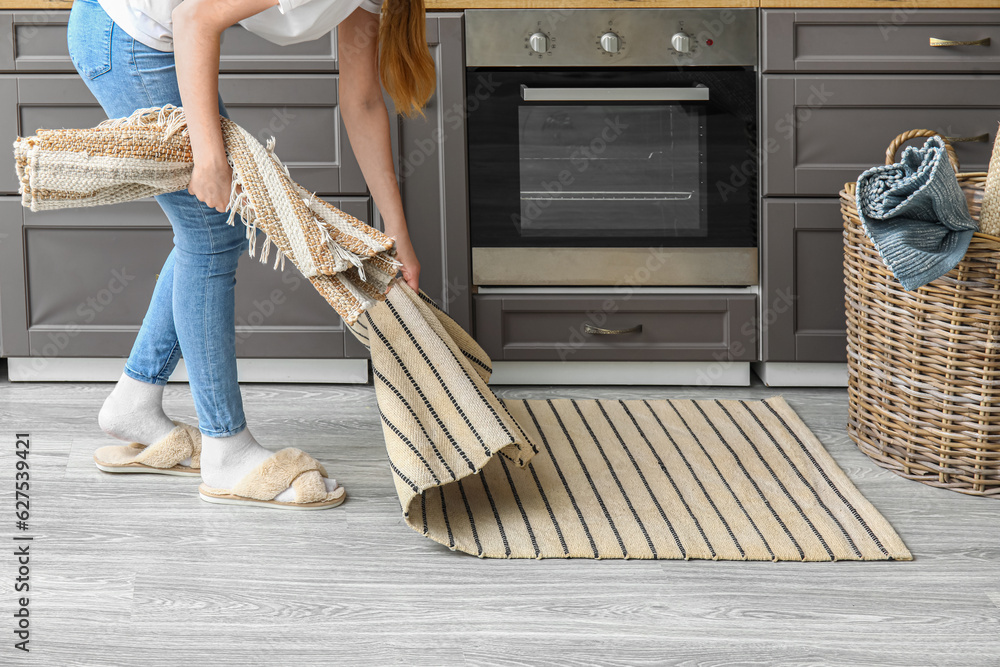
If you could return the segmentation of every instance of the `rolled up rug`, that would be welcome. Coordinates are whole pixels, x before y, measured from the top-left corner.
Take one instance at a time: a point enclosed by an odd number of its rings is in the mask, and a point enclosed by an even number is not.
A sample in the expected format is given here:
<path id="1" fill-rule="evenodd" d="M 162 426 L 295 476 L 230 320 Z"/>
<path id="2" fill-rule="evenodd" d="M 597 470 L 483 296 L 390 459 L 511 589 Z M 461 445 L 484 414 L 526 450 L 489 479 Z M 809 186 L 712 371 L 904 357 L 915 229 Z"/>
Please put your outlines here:
<path id="1" fill-rule="evenodd" d="M 398 268 L 393 239 L 317 197 L 293 181 L 287 169 L 275 155 L 273 138 L 264 146 L 237 124 L 222 116 L 222 130 L 234 177 L 229 207 L 231 225 L 238 214 L 245 225 L 251 256 L 255 255 L 258 229 L 266 236 L 259 260 L 267 262 L 272 244 L 278 249 L 274 267 L 278 268 L 287 256 L 349 325 L 354 323 L 362 312 L 384 297 Z M 130 201 L 187 188 L 194 162 L 183 108 L 168 105 L 137 110 L 126 118 L 109 119 L 90 129 L 39 129 L 34 136 L 16 138 L 13 151 L 23 205 L 35 211 L 103 205 Z"/>
<path id="2" fill-rule="evenodd" d="M 909 147 L 904 150 L 898 163 L 871 168 L 862 173 L 857 180 L 856 197 L 858 213 L 866 233 L 893 274 L 906 290 L 914 290 L 946 274 L 961 261 L 978 226 L 969 213 L 967 202 L 948 157 L 944 142 L 939 136 L 931 136 L 921 148 Z"/>

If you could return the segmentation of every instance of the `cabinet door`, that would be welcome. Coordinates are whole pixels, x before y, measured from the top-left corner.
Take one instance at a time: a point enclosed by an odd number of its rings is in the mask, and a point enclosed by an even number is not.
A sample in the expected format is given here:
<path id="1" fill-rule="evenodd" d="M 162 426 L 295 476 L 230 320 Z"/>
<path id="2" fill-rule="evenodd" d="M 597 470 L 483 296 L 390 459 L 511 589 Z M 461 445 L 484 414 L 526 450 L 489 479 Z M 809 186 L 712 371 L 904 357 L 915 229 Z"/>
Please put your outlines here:
<path id="1" fill-rule="evenodd" d="M 172 233 L 160 208 L 151 199 L 112 206 L 32 213 L 22 208 L 17 197 L 0 197 L 0 290 L 3 356 L 127 357 L 150 298 L 161 266 L 172 246 Z M 343 358 L 346 332 L 339 316 L 288 261 L 283 271 L 273 270 L 274 252 L 266 265 L 246 254 L 241 258 L 236 287 L 237 355 L 242 358 Z M 327 199 L 335 205 L 362 220 L 370 220 L 369 198 Z"/>
<path id="2" fill-rule="evenodd" d="M 955 146 L 963 171 L 986 171 L 1000 113 L 1000 76 L 955 75 L 890 77 L 857 75 L 845 77 L 763 76 L 763 115 L 761 151 L 763 164 L 762 193 L 766 195 L 809 195 L 836 196 L 846 182 L 855 181 L 860 173 L 871 166 L 884 163 L 884 150 L 898 134 L 911 129 L 929 129 L 964 140 Z"/>
<path id="3" fill-rule="evenodd" d="M 66 29 L 69 11 L 54 10 L 56 11 L 17 11 L 9 14 L 11 23 L 14 68 L 19 71 L 33 71 L 76 72 L 69 57 L 67 43 Z"/>
<path id="4" fill-rule="evenodd" d="M 477 337 L 484 350 L 495 360 L 549 361 L 756 361 L 756 297 L 751 294 L 672 294 L 645 296 L 597 294 L 547 295 L 478 294 L 476 298 Z"/>
<path id="5" fill-rule="evenodd" d="M 838 199 L 801 200 L 764 200 L 761 245 L 763 271 L 761 288 L 762 300 L 761 321 L 763 361 L 846 362 L 846 320 L 844 300 L 843 257 L 843 226 Z"/>
<path id="6" fill-rule="evenodd" d="M 0 75 L 0 130 L 9 138 L 11 149 L 14 138 L 19 134 L 17 99 L 17 82 L 14 76 Z M 4 169 L 0 171 L 0 194 L 18 192 L 19 186 L 17 175 L 13 162 L 13 150 L 6 155 L 9 161 Z"/>
<path id="7" fill-rule="evenodd" d="M 367 187 L 359 166 L 347 142 L 338 104 L 337 74 L 273 74 L 267 75 L 229 74 L 220 77 L 220 92 L 232 119 L 263 143 L 273 136 L 276 140 L 275 153 L 289 169 L 293 179 L 307 189 L 321 195 L 346 194 L 367 195 Z"/>
<path id="8" fill-rule="evenodd" d="M 28 348 L 26 317 L 26 300 L 24 250 L 22 226 L 22 209 L 19 197 L 0 197 L 0 357 L 26 355 Z"/>
<path id="9" fill-rule="evenodd" d="M 347 143 L 338 108 L 337 76 L 309 74 L 263 75 L 232 74 L 220 76 L 220 90 L 232 118 L 263 143 L 275 136 L 275 152 L 289 168 L 292 177 L 304 187 L 320 195 L 367 194 L 367 187 L 356 160 Z M 17 77 L 16 132 L 23 136 L 32 134 L 39 128 L 77 128 L 94 126 L 107 116 L 80 78 L 75 75 L 25 75 Z M 11 170 L 0 185 L 6 193 L 17 192 L 17 181 Z M 0 127 L 4 126 L 3 113 L 9 97 L 0 101 Z"/>
<path id="10" fill-rule="evenodd" d="M 258 256 L 250 257 L 248 253 L 241 258 L 237 274 L 236 302 L 237 324 L 237 356 L 248 358 L 297 358 L 316 359 L 345 357 L 345 343 L 357 340 L 346 330 L 342 319 L 292 264 L 286 260 L 284 270 L 274 270 L 275 253 L 272 247 L 268 263 L 261 263 Z M 370 200 L 366 197 L 326 198 L 333 205 L 365 222 L 371 221 Z M 262 235 L 258 240 L 258 249 L 262 248 Z"/>
<path id="11" fill-rule="evenodd" d="M 66 28 L 69 12 L 64 10 L 18 11 L 0 13 L 0 32 L 8 34 L 4 43 L 13 47 L 0 51 L 0 70 L 67 72 L 75 72 L 67 50 Z M 316 40 L 285 46 L 279 46 L 251 33 L 238 24 L 227 29 L 222 35 L 220 65 L 221 72 L 257 71 L 261 72 L 280 71 L 289 72 L 312 71 L 336 72 L 337 68 L 336 30 Z"/>
<path id="12" fill-rule="evenodd" d="M 282 71 L 286 72 L 303 71 L 336 71 L 338 67 L 337 56 L 336 29 L 316 40 L 283 46 L 274 44 L 248 31 L 238 24 L 229 28 L 223 33 L 221 46 L 220 71 L 224 72 L 235 71 Z"/>
<path id="13" fill-rule="evenodd" d="M 886 72 L 1000 72 L 1000 12 L 969 10 L 914 10 L 916 4 L 882 11 L 861 11 L 846 9 L 827 11 L 763 10 L 761 18 L 762 48 L 762 72 Z M 980 43 L 931 46 L 934 39 Z"/>

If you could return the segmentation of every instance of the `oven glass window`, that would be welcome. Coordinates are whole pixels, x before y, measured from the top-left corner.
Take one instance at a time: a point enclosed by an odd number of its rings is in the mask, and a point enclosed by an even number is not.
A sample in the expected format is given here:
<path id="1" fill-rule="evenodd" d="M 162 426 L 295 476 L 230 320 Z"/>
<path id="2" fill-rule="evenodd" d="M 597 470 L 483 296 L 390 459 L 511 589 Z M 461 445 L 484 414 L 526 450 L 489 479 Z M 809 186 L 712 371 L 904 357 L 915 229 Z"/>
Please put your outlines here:
<path id="1" fill-rule="evenodd" d="M 753 68 L 606 68 L 470 68 L 467 72 L 467 120 L 470 237 L 473 247 L 517 248 L 524 247 L 754 247 L 757 243 L 757 79 Z M 670 100 L 640 93 L 641 89 L 678 89 Z"/>
<path id="2" fill-rule="evenodd" d="M 518 108 L 519 180 L 520 213 L 514 222 L 521 238 L 640 237 L 645 239 L 669 237 L 705 237 L 708 233 L 706 218 L 705 120 L 703 107 L 693 104 L 580 104 L 525 104 Z"/>

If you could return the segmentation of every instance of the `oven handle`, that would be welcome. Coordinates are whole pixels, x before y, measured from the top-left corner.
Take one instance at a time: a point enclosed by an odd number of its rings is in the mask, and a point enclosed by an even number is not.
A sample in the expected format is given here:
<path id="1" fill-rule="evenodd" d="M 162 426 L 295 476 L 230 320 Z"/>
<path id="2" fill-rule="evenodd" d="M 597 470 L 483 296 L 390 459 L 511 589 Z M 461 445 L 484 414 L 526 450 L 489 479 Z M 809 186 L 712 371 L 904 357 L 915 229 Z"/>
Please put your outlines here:
<path id="1" fill-rule="evenodd" d="M 686 88 L 656 87 L 587 88 L 534 88 L 521 84 L 521 94 L 523 101 L 709 101 L 709 88 L 704 86 Z"/>

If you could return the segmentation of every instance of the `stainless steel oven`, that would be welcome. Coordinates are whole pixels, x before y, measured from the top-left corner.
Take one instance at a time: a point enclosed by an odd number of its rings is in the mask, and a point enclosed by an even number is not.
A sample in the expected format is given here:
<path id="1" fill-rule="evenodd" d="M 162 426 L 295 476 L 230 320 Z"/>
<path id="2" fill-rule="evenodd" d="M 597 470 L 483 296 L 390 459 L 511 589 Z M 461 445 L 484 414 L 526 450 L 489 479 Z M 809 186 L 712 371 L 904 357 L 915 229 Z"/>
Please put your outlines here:
<path id="1" fill-rule="evenodd" d="M 757 37 L 756 10 L 620 9 L 553 9 L 549 10 L 470 10 L 466 12 L 467 127 L 473 282 L 478 285 L 613 285 L 628 277 L 639 284 L 701 286 L 757 284 L 757 86 L 756 81 Z"/>

